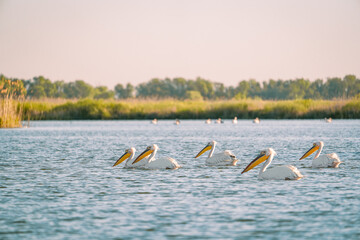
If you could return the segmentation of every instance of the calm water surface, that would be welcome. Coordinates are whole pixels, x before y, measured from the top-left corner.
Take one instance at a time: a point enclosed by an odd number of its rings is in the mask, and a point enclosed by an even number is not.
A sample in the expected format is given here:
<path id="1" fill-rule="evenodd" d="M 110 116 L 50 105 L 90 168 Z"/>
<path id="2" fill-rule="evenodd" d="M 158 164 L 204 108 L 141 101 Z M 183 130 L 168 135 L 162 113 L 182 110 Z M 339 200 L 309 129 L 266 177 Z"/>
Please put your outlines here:
<path id="1" fill-rule="evenodd" d="M 203 121 L 183 121 L 177 126 L 171 121 L 160 121 L 158 125 L 153 125 L 146 121 L 47 121 L 31 122 L 28 129 L 0 129 L 0 239 L 130 239 L 134 238 L 149 239 L 243 239 L 247 238 L 262 239 L 360 239 L 360 120 L 336 120 L 329 124 L 319 120 L 296 120 L 286 121 L 264 120 L 258 126 L 248 121 L 241 121 L 235 126 L 228 119 L 224 124 L 205 125 Z M 160 147 L 157 155 L 174 157 L 184 167 L 177 170 L 139 170 L 123 169 L 123 163 L 112 169 L 113 164 L 126 148 L 135 146 L 138 154 L 154 142 Z M 243 175 L 239 174 L 259 151 L 270 146 L 278 153 L 272 165 L 290 164 L 295 166 L 306 176 L 298 181 L 263 181 L 257 179 L 259 166 Z M 311 169 L 311 159 L 297 161 L 312 145 L 313 141 L 325 141 L 324 153 L 336 152 L 344 163 L 337 169 Z M 236 167 L 208 167 L 204 165 L 206 156 L 196 159 L 192 158 L 211 140 L 219 142 L 215 151 L 230 149 L 240 160 Z"/>

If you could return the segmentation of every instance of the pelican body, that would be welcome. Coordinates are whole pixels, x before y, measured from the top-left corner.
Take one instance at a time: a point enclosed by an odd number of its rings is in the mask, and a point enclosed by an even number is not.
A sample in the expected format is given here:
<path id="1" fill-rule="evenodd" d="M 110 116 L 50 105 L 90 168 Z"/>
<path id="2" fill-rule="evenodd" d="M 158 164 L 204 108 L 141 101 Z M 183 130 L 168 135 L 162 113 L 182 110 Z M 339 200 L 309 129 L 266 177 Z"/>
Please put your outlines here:
<path id="1" fill-rule="evenodd" d="M 303 176 L 296 167 L 290 165 L 278 166 L 267 170 L 268 167 L 271 163 L 276 153 L 272 148 L 268 148 L 268 149 L 261 151 L 259 155 L 245 168 L 241 174 L 245 173 L 266 160 L 259 172 L 258 178 L 260 179 L 267 180 L 297 180 L 302 178 Z"/>
<path id="2" fill-rule="evenodd" d="M 210 118 L 206 120 L 205 123 L 207 124 L 211 124 L 211 119 Z"/>
<path id="3" fill-rule="evenodd" d="M 338 168 L 338 166 L 342 163 L 336 153 L 327 154 L 319 156 L 323 148 L 324 144 L 322 141 L 320 141 L 318 142 L 313 143 L 313 147 L 308 150 L 299 160 L 301 160 L 309 156 L 317 150 L 317 153 L 314 158 L 312 162 L 312 168 Z"/>
<path id="4" fill-rule="evenodd" d="M 133 164 L 136 164 L 148 156 L 147 160 L 141 167 L 141 168 L 146 169 L 176 169 L 181 167 L 174 158 L 166 157 L 155 159 L 155 156 L 159 147 L 155 144 L 152 145 L 147 147 L 145 151 L 140 154 L 134 161 Z"/>
<path id="5" fill-rule="evenodd" d="M 329 118 L 324 118 L 325 122 L 327 123 L 331 123 L 332 122 L 332 118 L 331 117 Z"/>
<path id="6" fill-rule="evenodd" d="M 135 155 L 136 149 L 133 147 L 129 148 L 131 149 L 126 149 L 124 154 L 117 160 L 113 166 L 114 167 L 120 164 L 127 159 L 127 160 L 125 163 L 124 169 L 125 168 L 139 168 L 143 167 L 146 163 L 145 161 L 138 162 L 136 163 L 132 162 L 133 159 Z"/>
<path id="7" fill-rule="evenodd" d="M 194 157 L 197 158 L 205 152 L 210 150 L 210 152 L 207 159 L 206 158 L 206 163 L 207 165 L 220 166 L 235 166 L 238 160 L 232 152 L 228 150 L 225 150 L 224 152 L 213 154 L 217 143 L 216 141 L 211 141 Z"/>
<path id="8" fill-rule="evenodd" d="M 216 124 L 221 124 L 225 122 L 220 118 L 219 118 L 216 120 L 215 121 Z"/>
<path id="9" fill-rule="evenodd" d="M 253 121 L 253 123 L 258 124 L 260 123 L 260 120 L 257 116 Z"/>
<path id="10" fill-rule="evenodd" d="M 237 117 L 234 117 L 234 119 L 232 121 L 233 124 L 237 124 L 238 122 Z"/>

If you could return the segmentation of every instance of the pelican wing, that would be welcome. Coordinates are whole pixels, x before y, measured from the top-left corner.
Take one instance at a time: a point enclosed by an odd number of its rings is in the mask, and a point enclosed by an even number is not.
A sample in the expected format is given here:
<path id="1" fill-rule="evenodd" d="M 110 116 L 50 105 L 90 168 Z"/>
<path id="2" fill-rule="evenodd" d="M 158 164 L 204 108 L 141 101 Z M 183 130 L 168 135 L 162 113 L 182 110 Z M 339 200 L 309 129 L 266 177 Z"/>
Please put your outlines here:
<path id="1" fill-rule="evenodd" d="M 329 154 L 321 155 L 317 158 L 313 160 L 312 165 L 313 168 L 324 168 L 331 167 L 336 168 L 342 163 L 336 153 L 331 153 L 333 154 Z"/>
<path id="2" fill-rule="evenodd" d="M 303 177 L 303 176 L 296 167 L 295 167 L 291 165 L 286 165 L 282 166 L 278 166 L 267 170 L 259 175 L 259 179 L 270 180 L 297 180 Z"/>
<path id="3" fill-rule="evenodd" d="M 168 157 L 164 157 L 166 158 L 161 158 L 152 160 L 147 164 L 144 167 L 144 168 L 149 169 L 176 169 L 181 167 L 177 162 L 175 159 Z"/>
<path id="4" fill-rule="evenodd" d="M 207 165 L 223 166 L 228 165 L 236 165 L 236 163 L 238 160 L 232 152 L 228 150 L 225 151 L 220 153 L 213 154 L 213 156 L 207 159 L 206 162 Z"/>

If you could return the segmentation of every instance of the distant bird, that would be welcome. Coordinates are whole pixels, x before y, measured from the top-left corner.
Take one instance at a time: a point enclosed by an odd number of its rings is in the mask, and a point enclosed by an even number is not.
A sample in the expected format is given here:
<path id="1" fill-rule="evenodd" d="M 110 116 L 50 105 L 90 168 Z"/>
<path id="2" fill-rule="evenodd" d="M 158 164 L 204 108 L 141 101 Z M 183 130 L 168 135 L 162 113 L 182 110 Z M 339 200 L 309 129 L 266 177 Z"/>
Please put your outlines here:
<path id="1" fill-rule="evenodd" d="M 332 122 L 332 118 L 331 117 L 329 118 L 324 118 L 325 122 L 330 123 Z"/>
<path id="2" fill-rule="evenodd" d="M 314 158 L 312 162 L 312 167 L 315 168 L 328 168 L 326 167 L 333 168 L 338 168 L 338 166 L 342 163 L 336 153 L 327 154 L 319 156 L 323 148 L 324 144 L 322 141 L 320 141 L 313 143 L 312 149 L 311 147 L 299 160 L 301 160 L 309 156 L 317 150 L 317 153 Z"/>
<path id="3" fill-rule="evenodd" d="M 146 163 L 140 168 L 147 169 L 176 169 L 181 167 L 174 158 L 166 157 L 155 159 L 155 156 L 159 147 L 155 144 L 152 145 L 147 147 L 145 151 L 140 154 L 135 160 L 132 164 L 135 164 L 139 162 L 148 156 L 148 160 L 144 162 Z"/>
<path id="4" fill-rule="evenodd" d="M 217 143 L 216 141 L 211 141 L 194 157 L 197 158 L 207 151 L 211 150 L 206 160 L 206 164 L 208 165 L 223 166 L 235 166 L 238 160 L 232 152 L 228 150 L 225 150 L 224 152 L 213 154 Z"/>
<path id="5" fill-rule="evenodd" d="M 217 118 L 219 119 L 215 120 L 215 123 L 220 124 L 224 123 L 224 122 L 221 118 Z"/>
<path id="6" fill-rule="evenodd" d="M 234 117 L 234 119 L 232 121 L 233 124 L 237 124 L 238 122 L 237 117 Z"/>
<path id="7" fill-rule="evenodd" d="M 129 148 L 131 149 L 126 149 L 124 154 L 117 160 L 113 166 L 114 167 L 120 164 L 127 159 L 126 163 L 125 164 L 124 168 L 139 168 L 145 165 L 145 161 L 140 162 L 133 164 L 132 160 L 133 160 L 136 150 L 134 147 Z"/>
<path id="8" fill-rule="evenodd" d="M 296 167 L 290 165 L 278 166 L 267 170 L 267 167 L 270 165 L 273 158 L 276 154 L 276 153 L 271 147 L 260 152 L 260 154 L 245 168 L 241 174 L 242 174 L 252 169 L 258 165 L 266 160 L 267 160 L 263 165 L 259 172 L 258 178 L 260 179 L 269 180 L 297 180 L 302 178 L 303 176 Z"/>
<path id="9" fill-rule="evenodd" d="M 151 123 L 156 125 L 158 122 L 158 121 L 155 117 L 154 120 L 151 121 Z"/>
<path id="10" fill-rule="evenodd" d="M 256 117 L 253 121 L 253 123 L 258 124 L 260 123 L 260 121 L 258 117 Z"/>
<path id="11" fill-rule="evenodd" d="M 180 120 L 178 119 L 176 119 L 174 124 L 177 125 L 181 124 L 180 123 Z"/>
<path id="12" fill-rule="evenodd" d="M 211 124 L 211 119 L 210 118 L 206 120 L 205 123 L 207 124 Z"/>

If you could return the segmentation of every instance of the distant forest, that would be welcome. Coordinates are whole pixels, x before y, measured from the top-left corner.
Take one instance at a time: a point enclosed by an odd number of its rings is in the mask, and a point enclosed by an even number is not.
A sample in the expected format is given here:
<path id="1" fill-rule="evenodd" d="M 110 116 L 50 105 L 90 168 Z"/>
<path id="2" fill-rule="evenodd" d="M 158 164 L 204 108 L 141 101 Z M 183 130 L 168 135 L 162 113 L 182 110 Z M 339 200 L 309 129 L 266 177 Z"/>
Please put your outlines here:
<path id="1" fill-rule="evenodd" d="M 57 81 L 53 82 L 43 76 L 35 77 L 29 80 L 15 79 L 6 78 L 4 75 L 0 75 L 0 89 L 2 88 L 1 83 L 6 81 L 17 82 L 21 82 L 25 91 L 25 98 L 30 99 L 53 98 L 76 99 L 88 98 L 95 99 L 123 99 L 136 98 L 145 99 L 149 98 L 154 99 L 162 99 L 169 98 L 178 99 L 205 100 L 228 99 L 245 99 L 250 98 L 254 99 L 275 100 L 310 99 L 348 99 L 360 95 L 360 80 L 354 75 L 347 75 L 343 78 L 329 78 L 325 81 L 321 79 L 311 81 L 302 78 L 286 80 L 271 80 L 261 83 L 253 79 L 240 81 L 236 86 L 225 87 L 223 83 L 212 82 L 199 77 L 195 80 L 189 80 L 182 78 L 169 78 L 161 79 L 155 78 L 147 82 L 135 86 L 130 83 L 125 85 L 117 84 L 112 90 L 105 86 L 94 87 L 82 80 L 67 83 L 63 81 Z"/>

